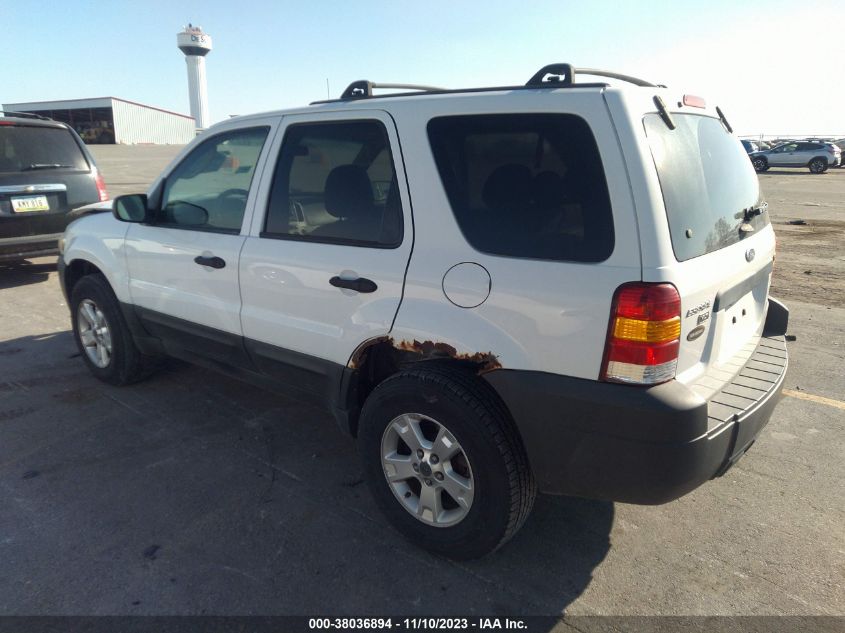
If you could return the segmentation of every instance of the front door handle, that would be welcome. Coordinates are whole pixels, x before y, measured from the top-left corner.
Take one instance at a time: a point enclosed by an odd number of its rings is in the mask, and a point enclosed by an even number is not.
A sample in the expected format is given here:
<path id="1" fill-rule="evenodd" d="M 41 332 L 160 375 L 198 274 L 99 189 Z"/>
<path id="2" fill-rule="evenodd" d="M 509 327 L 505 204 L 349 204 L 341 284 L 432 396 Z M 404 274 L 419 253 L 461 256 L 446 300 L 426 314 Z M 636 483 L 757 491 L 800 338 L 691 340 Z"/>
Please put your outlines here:
<path id="1" fill-rule="evenodd" d="M 337 276 L 330 278 L 329 283 L 334 287 L 350 289 L 362 293 L 371 293 L 377 290 L 377 284 L 371 280 L 365 278 L 349 279 L 343 279 Z"/>
<path id="2" fill-rule="evenodd" d="M 206 266 L 217 269 L 221 269 L 226 266 L 226 262 L 222 258 L 215 256 L 203 256 L 201 255 L 194 258 L 194 262 L 202 266 Z"/>

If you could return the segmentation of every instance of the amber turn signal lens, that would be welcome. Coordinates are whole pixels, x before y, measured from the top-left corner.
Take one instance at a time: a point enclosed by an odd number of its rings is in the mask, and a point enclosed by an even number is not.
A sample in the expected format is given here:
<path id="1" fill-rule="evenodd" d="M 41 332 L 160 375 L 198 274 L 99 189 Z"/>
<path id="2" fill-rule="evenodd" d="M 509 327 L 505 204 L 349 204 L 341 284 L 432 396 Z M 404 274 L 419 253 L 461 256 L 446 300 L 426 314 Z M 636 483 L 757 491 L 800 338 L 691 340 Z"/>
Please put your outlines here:
<path id="1" fill-rule="evenodd" d="M 656 343 L 679 338 L 681 326 L 679 317 L 661 321 L 648 321 L 621 317 L 617 317 L 614 325 L 613 336 L 618 339 Z"/>

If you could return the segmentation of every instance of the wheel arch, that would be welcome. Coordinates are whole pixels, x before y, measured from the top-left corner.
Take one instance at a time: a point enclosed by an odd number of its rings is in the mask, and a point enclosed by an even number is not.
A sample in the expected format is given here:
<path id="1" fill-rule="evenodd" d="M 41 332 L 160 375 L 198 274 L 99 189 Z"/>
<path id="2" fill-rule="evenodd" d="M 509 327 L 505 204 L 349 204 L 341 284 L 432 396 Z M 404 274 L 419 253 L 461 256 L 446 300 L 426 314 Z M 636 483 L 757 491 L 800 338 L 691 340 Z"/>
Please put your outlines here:
<path id="1" fill-rule="evenodd" d="M 368 340 L 361 344 L 350 359 L 345 378 L 341 387 L 341 400 L 347 413 L 347 418 L 342 426 L 353 436 L 357 436 L 359 414 L 367 398 L 377 386 L 392 376 L 408 368 L 434 365 L 445 366 L 464 371 L 468 374 L 478 375 L 501 368 L 501 366 L 493 353 L 459 354 L 448 344 L 430 341 L 398 341 L 391 337 L 385 336 Z"/>
<path id="2" fill-rule="evenodd" d="M 63 279 L 63 283 L 66 296 L 70 299 L 75 286 L 83 277 L 94 274 L 103 274 L 103 271 L 96 265 L 86 259 L 79 258 L 73 260 L 66 264 Z"/>
<path id="3" fill-rule="evenodd" d="M 449 303 L 427 299 L 406 297 L 403 301 L 392 328 L 387 334 L 370 338 L 360 343 L 348 359 L 339 402 L 350 411 L 348 422 L 343 424 L 353 435 L 357 433 L 357 415 L 367 397 L 378 384 L 398 371 L 423 363 L 433 363 L 458 368 L 477 376 L 507 368 L 533 368 L 534 362 L 524 346 L 511 335 L 483 316 L 482 310 L 475 308 L 461 308 Z"/>
<path id="4" fill-rule="evenodd" d="M 393 375 L 408 368 L 434 365 L 456 369 L 469 375 L 479 377 L 502 369 L 502 355 L 493 350 L 479 351 L 480 347 L 472 347 L 449 338 L 441 339 L 415 338 L 395 331 L 389 336 L 375 337 L 363 342 L 350 357 L 346 367 L 345 377 L 341 386 L 341 402 L 349 414 L 343 425 L 353 436 L 357 435 L 358 417 L 366 399 L 378 385 Z M 507 410 L 504 401 L 499 397 L 503 407 Z"/>
<path id="5" fill-rule="evenodd" d="M 63 283 L 69 299 L 73 285 L 86 274 L 99 273 L 105 277 L 119 301 L 123 303 L 131 303 L 125 257 L 123 252 L 124 240 L 129 224 L 117 221 L 110 213 L 89 214 L 69 224 L 64 236 L 65 246 L 61 259 L 65 267 L 65 279 Z"/>

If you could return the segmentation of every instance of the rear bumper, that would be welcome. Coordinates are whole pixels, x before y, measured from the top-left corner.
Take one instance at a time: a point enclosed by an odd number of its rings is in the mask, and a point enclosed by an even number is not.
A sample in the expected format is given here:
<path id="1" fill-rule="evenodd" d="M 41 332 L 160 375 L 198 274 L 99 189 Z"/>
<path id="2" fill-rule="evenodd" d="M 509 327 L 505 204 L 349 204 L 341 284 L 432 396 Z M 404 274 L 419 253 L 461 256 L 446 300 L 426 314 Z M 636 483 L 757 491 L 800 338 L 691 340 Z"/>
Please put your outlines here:
<path id="1" fill-rule="evenodd" d="M 56 234 L 46 234 L 4 238 L 0 238 L 0 261 L 16 260 L 40 256 L 58 254 L 58 241 L 62 234 L 57 232 Z"/>
<path id="2" fill-rule="evenodd" d="M 766 332 L 746 366 L 708 402 L 685 385 L 672 381 L 648 389 L 529 371 L 501 370 L 484 375 L 509 407 L 521 435 L 541 492 L 570 495 L 641 504 L 662 504 L 686 494 L 708 480 L 727 471 L 753 443 L 767 422 L 779 399 L 788 364 L 784 336 L 788 313 L 781 304 L 771 301 Z"/>

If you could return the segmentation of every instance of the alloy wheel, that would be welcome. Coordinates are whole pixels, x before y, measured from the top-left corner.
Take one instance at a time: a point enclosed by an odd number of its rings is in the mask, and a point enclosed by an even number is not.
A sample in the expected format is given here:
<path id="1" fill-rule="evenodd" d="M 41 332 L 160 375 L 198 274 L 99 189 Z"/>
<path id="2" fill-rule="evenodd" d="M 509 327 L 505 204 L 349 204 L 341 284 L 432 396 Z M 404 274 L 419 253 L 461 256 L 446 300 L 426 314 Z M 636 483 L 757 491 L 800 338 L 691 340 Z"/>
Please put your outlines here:
<path id="1" fill-rule="evenodd" d="M 468 458 L 461 445 L 443 424 L 429 417 L 414 413 L 407 413 L 398 416 L 389 423 L 383 435 L 381 445 L 382 465 L 386 480 L 394 495 L 406 510 L 421 522 L 436 527 L 447 527 L 455 525 L 466 517 L 472 505 L 475 492 L 475 484 Z"/>
<path id="2" fill-rule="evenodd" d="M 89 360 L 97 367 L 103 369 L 109 365 L 112 354 L 112 344 L 110 328 L 104 314 L 92 300 L 84 299 L 79 305 L 77 312 L 77 323 L 80 341 Z"/>

